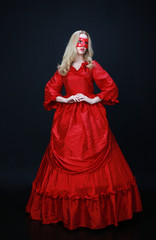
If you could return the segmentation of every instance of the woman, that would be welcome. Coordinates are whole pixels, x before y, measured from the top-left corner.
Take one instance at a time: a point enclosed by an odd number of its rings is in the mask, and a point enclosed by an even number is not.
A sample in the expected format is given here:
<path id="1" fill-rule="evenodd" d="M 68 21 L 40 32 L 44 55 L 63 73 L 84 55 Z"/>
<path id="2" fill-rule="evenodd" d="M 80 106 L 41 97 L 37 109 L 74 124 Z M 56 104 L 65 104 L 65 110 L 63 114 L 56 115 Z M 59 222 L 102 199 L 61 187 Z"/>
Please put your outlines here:
<path id="1" fill-rule="evenodd" d="M 46 110 L 56 109 L 53 120 L 51 132 L 51 138 L 44 155 L 35 179 L 32 184 L 32 189 L 30 197 L 26 207 L 26 212 L 30 213 L 30 218 L 42 221 L 43 224 L 55 223 L 59 221 L 63 222 L 64 226 L 71 230 L 80 227 L 87 227 L 91 229 L 100 229 L 112 224 L 118 227 L 118 222 L 132 218 L 134 212 L 142 211 L 142 205 L 135 177 L 122 153 L 110 128 L 106 115 L 106 110 L 104 105 L 111 105 L 119 103 L 118 96 L 118 89 L 115 83 L 108 73 L 101 66 L 98 62 L 92 59 L 93 53 L 90 35 L 85 31 L 80 30 L 73 33 L 66 48 L 61 65 L 58 65 L 58 69 L 46 85 L 45 90 L 44 106 Z M 94 94 L 93 82 L 95 81 L 100 90 L 100 93 Z M 63 84 L 65 87 L 66 95 L 62 96 L 61 92 Z"/>

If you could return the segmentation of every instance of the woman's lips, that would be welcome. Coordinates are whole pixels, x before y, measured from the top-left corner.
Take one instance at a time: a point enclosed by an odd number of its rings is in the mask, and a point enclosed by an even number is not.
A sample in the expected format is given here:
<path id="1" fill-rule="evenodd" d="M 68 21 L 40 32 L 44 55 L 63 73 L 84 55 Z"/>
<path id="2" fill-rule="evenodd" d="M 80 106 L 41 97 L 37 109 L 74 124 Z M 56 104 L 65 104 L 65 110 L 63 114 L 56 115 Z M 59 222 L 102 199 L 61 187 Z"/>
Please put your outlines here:
<path id="1" fill-rule="evenodd" d="M 84 51 L 84 49 L 82 48 L 79 50 Z"/>

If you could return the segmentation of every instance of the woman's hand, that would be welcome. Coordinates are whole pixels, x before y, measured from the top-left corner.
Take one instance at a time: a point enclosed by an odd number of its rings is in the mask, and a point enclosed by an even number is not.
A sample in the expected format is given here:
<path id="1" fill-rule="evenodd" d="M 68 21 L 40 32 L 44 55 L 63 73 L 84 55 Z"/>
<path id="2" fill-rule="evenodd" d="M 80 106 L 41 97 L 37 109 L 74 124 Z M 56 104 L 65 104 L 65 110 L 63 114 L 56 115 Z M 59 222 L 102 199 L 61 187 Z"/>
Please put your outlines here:
<path id="1" fill-rule="evenodd" d="M 90 103 L 90 101 L 91 99 L 84 95 L 80 93 L 79 94 L 73 95 L 67 98 L 65 98 L 64 97 L 63 102 L 68 103 L 72 103 L 76 102 L 85 101 Z"/>
<path id="2" fill-rule="evenodd" d="M 102 101 L 102 99 L 101 99 L 97 96 L 94 98 L 90 98 L 81 93 L 77 93 L 79 94 L 76 94 L 76 99 L 78 102 L 83 101 L 84 101 L 90 104 L 94 104 L 100 101 Z"/>
<path id="3" fill-rule="evenodd" d="M 56 98 L 56 102 L 65 103 L 72 103 L 80 101 L 79 100 L 79 96 L 76 95 L 78 94 L 74 95 L 73 95 L 67 98 L 66 97 L 58 96 Z"/>
<path id="4" fill-rule="evenodd" d="M 90 98 L 81 93 L 77 93 L 76 95 L 73 95 L 67 98 L 66 98 L 59 96 L 56 98 L 57 103 L 58 102 L 71 103 L 84 101 L 90 104 L 94 104 L 102 100 L 103 99 L 101 99 L 97 96 L 94 98 Z"/>
<path id="5" fill-rule="evenodd" d="M 78 102 L 84 101 L 91 104 L 92 104 L 92 99 L 88 97 L 81 93 L 77 93 L 76 96 L 77 103 Z"/>
<path id="6" fill-rule="evenodd" d="M 72 103 L 80 101 L 79 100 L 79 96 L 76 95 L 78 94 L 74 95 L 73 95 L 67 98 L 64 98 L 66 104 L 67 103 Z"/>

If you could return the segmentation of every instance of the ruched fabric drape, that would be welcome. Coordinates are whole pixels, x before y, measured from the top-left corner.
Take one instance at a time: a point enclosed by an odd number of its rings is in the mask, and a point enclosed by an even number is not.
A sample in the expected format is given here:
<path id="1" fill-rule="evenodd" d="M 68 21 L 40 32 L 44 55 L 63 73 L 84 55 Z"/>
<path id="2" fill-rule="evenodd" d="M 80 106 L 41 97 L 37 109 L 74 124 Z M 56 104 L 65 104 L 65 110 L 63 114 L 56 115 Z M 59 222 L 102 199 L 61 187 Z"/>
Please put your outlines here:
<path id="1" fill-rule="evenodd" d="M 66 76 L 62 76 L 57 70 L 45 86 L 44 106 L 47 111 L 55 109 L 49 144 L 46 149 L 36 176 L 32 184 L 32 190 L 27 204 L 26 209 L 32 219 L 41 220 L 43 224 L 55 223 L 59 221 L 63 222 L 64 226 L 71 230 L 80 227 L 87 227 L 93 229 L 103 228 L 111 224 L 118 226 L 118 222 L 132 218 L 134 212 L 142 211 L 142 205 L 136 179 L 131 170 L 111 130 L 107 119 L 105 105 L 111 105 L 119 103 L 118 96 L 118 88 L 114 81 L 98 62 L 94 60 L 92 69 L 87 68 L 87 64 L 86 60 L 77 71 L 72 65 Z M 95 104 L 90 104 L 84 101 L 71 103 L 61 103 L 56 101 L 56 96 L 62 96 L 61 91 L 64 84 L 66 95 L 62 97 L 66 98 L 77 93 L 82 93 L 91 98 L 98 96 L 103 100 Z M 95 94 L 93 85 L 94 81 L 100 89 L 99 93 Z"/>

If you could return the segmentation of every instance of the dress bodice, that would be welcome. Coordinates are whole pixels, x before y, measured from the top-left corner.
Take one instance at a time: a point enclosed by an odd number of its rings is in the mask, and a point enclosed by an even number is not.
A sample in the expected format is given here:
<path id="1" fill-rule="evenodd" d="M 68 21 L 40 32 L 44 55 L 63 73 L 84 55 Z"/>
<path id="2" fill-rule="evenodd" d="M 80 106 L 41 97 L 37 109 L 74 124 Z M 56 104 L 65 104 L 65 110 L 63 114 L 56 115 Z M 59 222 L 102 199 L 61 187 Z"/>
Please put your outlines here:
<path id="1" fill-rule="evenodd" d="M 83 62 L 78 70 L 77 70 L 72 66 L 71 66 L 69 71 L 68 71 L 67 75 L 63 77 L 63 83 L 65 88 L 66 94 L 67 95 L 73 95 L 77 93 L 89 94 L 93 94 L 94 93 L 93 82 L 93 78 L 92 71 L 88 68 L 85 66 L 88 64 L 86 60 L 85 62 Z"/>
<path id="2" fill-rule="evenodd" d="M 52 110 L 50 109 L 55 108 L 63 103 L 57 102 L 56 101 L 56 97 L 59 96 L 66 97 L 66 98 L 72 95 L 74 95 L 78 93 L 82 93 L 87 96 L 91 98 L 93 98 L 97 96 L 103 100 L 99 103 L 111 105 L 118 103 L 119 103 L 118 96 L 118 88 L 117 86 L 109 74 L 102 67 L 97 61 L 93 60 L 93 68 L 91 69 L 90 70 L 87 66 L 88 62 L 87 61 L 83 62 L 78 70 L 76 70 L 72 65 L 66 75 L 67 76 L 63 76 L 59 73 L 58 69 L 48 82 L 45 87 L 44 104 L 45 109 L 48 110 Z M 97 85 L 101 91 L 100 93 L 94 94 L 94 80 Z M 62 96 L 61 91 L 64 84 L 66 95 Z"/>

